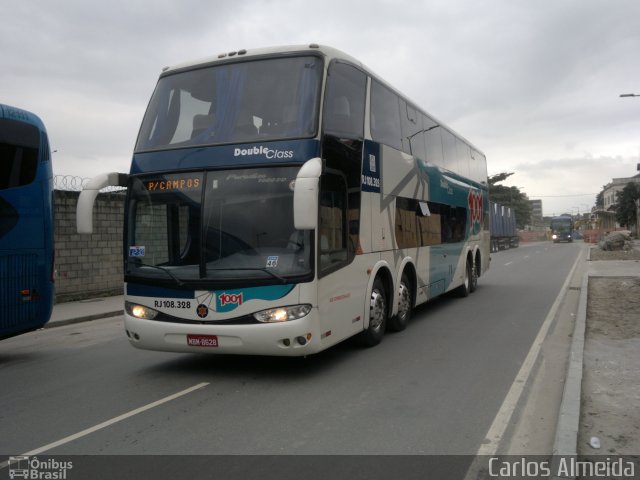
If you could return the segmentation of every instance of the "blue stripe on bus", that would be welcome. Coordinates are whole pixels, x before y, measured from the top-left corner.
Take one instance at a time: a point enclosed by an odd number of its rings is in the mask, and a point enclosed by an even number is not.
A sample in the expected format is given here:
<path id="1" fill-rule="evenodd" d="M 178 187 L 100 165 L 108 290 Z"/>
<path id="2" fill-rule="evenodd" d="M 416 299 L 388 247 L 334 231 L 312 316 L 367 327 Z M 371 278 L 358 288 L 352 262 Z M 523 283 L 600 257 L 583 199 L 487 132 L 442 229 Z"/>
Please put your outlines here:
<path id="1" fill-rule="evenodd" d="M 284 297 L 292 291 L 295 285 L 272 285 L 267 286 L 222 290 L 213 292 L 216 300 L 215 311 L 221 313 L 229 312 L 234 310 L 244 302 L 251 300 L 259 300 L 274 301 Z"/>
<path id="2" fill-rule="evenodd" d="M 273 164 L 302 164 L 308 160 L 320 156 L 320 142 L 312 139 L 304 140 L 276 141 L 236 145 L 206 146 L 139 153 L 134 154 L 130 174 L 196 169 L 250 167 L 255 167 Z"/>

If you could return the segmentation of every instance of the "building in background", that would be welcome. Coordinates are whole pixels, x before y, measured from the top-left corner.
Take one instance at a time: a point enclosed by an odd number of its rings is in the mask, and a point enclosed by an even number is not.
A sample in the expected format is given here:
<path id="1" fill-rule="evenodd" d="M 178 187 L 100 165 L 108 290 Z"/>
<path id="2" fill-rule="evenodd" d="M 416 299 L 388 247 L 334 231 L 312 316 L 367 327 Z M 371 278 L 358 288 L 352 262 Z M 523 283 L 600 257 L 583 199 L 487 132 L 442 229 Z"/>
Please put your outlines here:
<path id="1" fill-rule="evenodd" d="M 619 227 L 616 221 L 616 216 L 615 212 L 617 203 L 618 193 L 620 193 L 628 183 L 636 183 L 640 184 L 640 173 L 632 177 L 618 178 L 611 179 L 613 180 L 604 186 L 603 193 L 603 199 L 604 205 L 602 209 L 598 209 L 594 211 L 595 218 L 598 228 L 609 231 L 610 230 L 614 230 Z"/>
<path id="2" fill-rule="evenodd" d="M 543 216 L 542 199 L 535 199 L 533 200 L 529 200 L 531 207 L 531 223 L 535 226 L 539 225 L 543 223 Z"/>
<path id="3" fill-rule="evenodd" d="M 640 184 L 640 173 L 632 177 L 622 178 L 615 178 L 609 183 L 605 185 L 603 193 L 604 207 L 605 212 L 614 210 L 617 203 L 617 199 L 618 193 L 620 193 L 628 183 L 636 183 Z"/>

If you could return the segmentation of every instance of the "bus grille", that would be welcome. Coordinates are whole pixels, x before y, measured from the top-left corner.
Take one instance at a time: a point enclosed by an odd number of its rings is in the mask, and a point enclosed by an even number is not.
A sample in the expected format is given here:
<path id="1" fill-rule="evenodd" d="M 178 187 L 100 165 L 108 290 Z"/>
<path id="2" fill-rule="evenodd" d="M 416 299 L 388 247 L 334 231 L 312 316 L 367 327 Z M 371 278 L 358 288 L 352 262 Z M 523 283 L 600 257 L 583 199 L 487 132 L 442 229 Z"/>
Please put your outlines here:
<path id="1" fill-rule="evenodd" d="M 20 255 L 0 255 L 0 330 L 11 329 L 19 329 L 21 325 L 27 326 L 34 322 L 39 302 L 27 300 L 21 291 L 26 290 L 32 290 L 38 286 L 38 254 L 22 254 Z"/>

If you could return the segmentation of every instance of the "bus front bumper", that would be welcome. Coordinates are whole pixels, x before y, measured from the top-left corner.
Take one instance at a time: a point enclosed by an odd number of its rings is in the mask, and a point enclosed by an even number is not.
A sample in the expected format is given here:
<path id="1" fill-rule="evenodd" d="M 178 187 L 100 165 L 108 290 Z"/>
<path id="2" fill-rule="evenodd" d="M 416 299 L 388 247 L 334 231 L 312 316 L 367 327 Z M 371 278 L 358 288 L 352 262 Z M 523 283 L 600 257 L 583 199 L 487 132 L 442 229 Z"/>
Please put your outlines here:
<path id="1" fill-rule="evenodd" d="M 173 352 L 220 354 L 269 355 L 274 356 L 303 356 L 316 353 L 323 349 L 317 322 L 318 308 L 312 308 L 309 314 L 302 318 L 285 322 L 238 325 L 194 324 L 187 324 L 141 319 L 125 314 L 125 328 L 128 339 L 133 346 L 139 349 Z"/>

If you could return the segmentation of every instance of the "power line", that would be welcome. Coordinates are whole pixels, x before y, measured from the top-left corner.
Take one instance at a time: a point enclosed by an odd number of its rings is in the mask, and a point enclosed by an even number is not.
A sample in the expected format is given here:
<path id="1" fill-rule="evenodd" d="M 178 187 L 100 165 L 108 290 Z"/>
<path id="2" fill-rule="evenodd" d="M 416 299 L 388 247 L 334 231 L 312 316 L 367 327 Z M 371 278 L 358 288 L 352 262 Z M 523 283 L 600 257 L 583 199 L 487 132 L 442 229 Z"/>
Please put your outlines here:
<path id="1" fill-rule="evenodd" d="M 530 198 L 534 197 L 537 198 L 556 198 L 567 197 L 588 196 L 594 196 L 598 194 L 596 193 L 582 193 L 584 194 L 563 195 L 532 195 L 528 194 L 526 195 Z"/>

